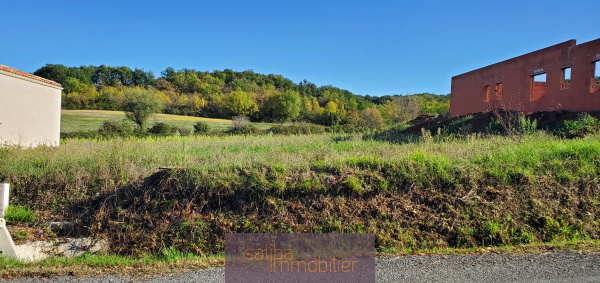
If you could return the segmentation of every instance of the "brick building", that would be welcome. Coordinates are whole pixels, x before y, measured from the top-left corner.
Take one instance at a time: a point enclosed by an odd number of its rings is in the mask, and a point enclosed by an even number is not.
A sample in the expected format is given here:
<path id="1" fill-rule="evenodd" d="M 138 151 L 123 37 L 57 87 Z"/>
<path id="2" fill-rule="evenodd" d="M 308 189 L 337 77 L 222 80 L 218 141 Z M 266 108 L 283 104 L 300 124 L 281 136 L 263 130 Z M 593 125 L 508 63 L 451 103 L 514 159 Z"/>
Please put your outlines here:
<path id="1" fill-rule="evenodd" d="M 488 111 L 495 108 L 517 110 L 529 112 L 561 110 L 582 111 L 600 110 L 600 54 L 600 39 L 577 45 L 574 39 L 514 58 L 456 76 L 452 78 L 450 116 Z"/>
<path id="2" fill-rule="evenodd" d="M 59 145 L 60 137 L 61 94 L 62 88 L 58 83 L 2 65 L 0 65 L 0 146 L 7 145 L 37 146 L 42 144 L 49 145 Z"/>

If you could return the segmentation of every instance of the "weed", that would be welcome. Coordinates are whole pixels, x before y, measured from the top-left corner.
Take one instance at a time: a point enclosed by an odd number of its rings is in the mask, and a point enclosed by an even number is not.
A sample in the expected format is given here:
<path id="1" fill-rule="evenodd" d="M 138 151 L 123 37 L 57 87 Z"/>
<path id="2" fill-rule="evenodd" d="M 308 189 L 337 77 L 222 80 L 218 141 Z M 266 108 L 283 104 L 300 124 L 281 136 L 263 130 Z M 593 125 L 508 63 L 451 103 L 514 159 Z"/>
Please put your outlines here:
<path id="1" fill-rule="evenodd" d="M 560 130 L 564 136 L 568 137 L 566 138 L 582 137 L 588 134 L 598 132 L 600 129 L 600 123 L 598 120 L 587 113 L 583 113 L 578 116 L 577 120 L 573 121 L 564 121 L 563 128 Z"/>
<path id="2" fill-rule="evenodd" d="M 25 206 L 21 206 L 9 205 L 7 208 L 5 215 L 5 219 L 8 224 L 29 223 L 33 223 L 35 221 L 36 215 L 30 208 Z"/>

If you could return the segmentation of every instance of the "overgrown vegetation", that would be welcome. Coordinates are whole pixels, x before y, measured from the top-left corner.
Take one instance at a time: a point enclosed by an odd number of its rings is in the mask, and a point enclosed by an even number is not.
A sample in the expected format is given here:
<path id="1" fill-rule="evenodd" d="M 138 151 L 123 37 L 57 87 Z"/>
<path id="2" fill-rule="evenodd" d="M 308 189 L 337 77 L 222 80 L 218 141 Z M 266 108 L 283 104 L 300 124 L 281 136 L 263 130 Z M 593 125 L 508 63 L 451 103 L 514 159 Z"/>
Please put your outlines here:
<path id="1" fill-rule="evenodd" d="M 564 121 L 562 130 L 560 128 L 560 132 L 567 137 L 571 138 L 576 137 L 583 137 L 588 134 L 598 132 L 600 129 L 600 122 L 589 114 L 587 113 L 580 113 L 577 120 L 568 121 L 568 120 Z"/>
<path id="2" fill-rule="evenodd" d="M 162 137 L 98 140 L 67 140 L 58 148 L 42 147 L 34 149 L 0 148 L 0 180 L 12 183 L 12 198 L 17 203 L 34 207 L 39 216 L 32 225 L 42 225 L 47 217 L 79 220 L 74 236 L 92 236 L 109 238 L 112 253 L 138 256 L 164 254 L 164 247 L 171 253 L 215 254 L 223 250 L 223 234 L 231 232 L 286 233 L 294 232 L 335 233 L 363 232 L 376 234 L 376 246 L 379 251 L 411 252 L 417 250 L 512 245 L 593 239 L 599 239 L 600 212 L 599 169 L 600 137 L 595 135 L 571 140 L 539 132 L 516 139 L 503 136 L 467 135 L 463 136 L 441 135 L 425 131 L 423 136 L 388 141 L 377 135 L 348 134 L 269 136 L 227 136 Z M 174 168 L 165 171 L 157 167 Z"/>

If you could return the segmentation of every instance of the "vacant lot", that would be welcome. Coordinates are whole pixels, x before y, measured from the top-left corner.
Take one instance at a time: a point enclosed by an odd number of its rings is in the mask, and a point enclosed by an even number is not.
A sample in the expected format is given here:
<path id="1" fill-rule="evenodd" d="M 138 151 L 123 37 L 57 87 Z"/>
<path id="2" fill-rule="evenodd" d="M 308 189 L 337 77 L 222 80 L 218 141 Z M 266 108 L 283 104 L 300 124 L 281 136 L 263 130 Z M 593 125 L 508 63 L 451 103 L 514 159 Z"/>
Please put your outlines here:
<path id="1" fill-rule="evenodd" d="M 109 238 L 112 253 L 130 255 L 157 254 L 169 247 L 186 253 L 213 254 L 223 250 L 223 234 L 229 232 L 335 232 L 367 232 L 376 234 L 376 245 L 379 253 L 405 253 L 460 247 L 497 246 L 599 239 L 600 218 L 600 136 L 589 136 L 583 139 L 566 140 L 540 133 L 521 137 L 486 136 L 474 135 L 460 138 L 423 136 L 411 142 L 387 142 L 357 134 L 351 135 L 258 136 L 133 138 L 101 140 L 67 140 L 58 148 L 42 147 L 30 150 L 18 148 L 0 149 L 0 179 L 12 184 L 12 199 L 16 205 L 34 207 L 38 216 L 32 227 L 41 227 L 46 220 L 75 219 L 78 227 L 71 235 L 84 235 Z"/>

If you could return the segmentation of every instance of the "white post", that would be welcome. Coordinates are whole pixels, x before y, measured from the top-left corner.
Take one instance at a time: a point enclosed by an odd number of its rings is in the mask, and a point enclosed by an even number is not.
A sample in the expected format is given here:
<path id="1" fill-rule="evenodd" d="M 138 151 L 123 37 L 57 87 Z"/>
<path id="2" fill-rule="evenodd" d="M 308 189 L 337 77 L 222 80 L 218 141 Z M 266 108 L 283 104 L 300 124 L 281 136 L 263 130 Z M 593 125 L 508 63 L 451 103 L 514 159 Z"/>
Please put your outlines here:
<path id="1" fill-rule="evenodd" d="M 9 202 L 9 191 L 10 185 L 7 183 L 1 183 L 0 186 L 0 218 L 4 218 Z"/>
<path id="2" fill-rule="evenodd" d="M 0 251 L 2 256 L 8 256 L 16 258 L 19 258 L 17 254 L 16 247 L 8 230 L 6 226 L 6 223 L 4 218 L 6 209 L 8 205 L 9 201 L 9 184 L 3 182 L 0 186 Z"/>

